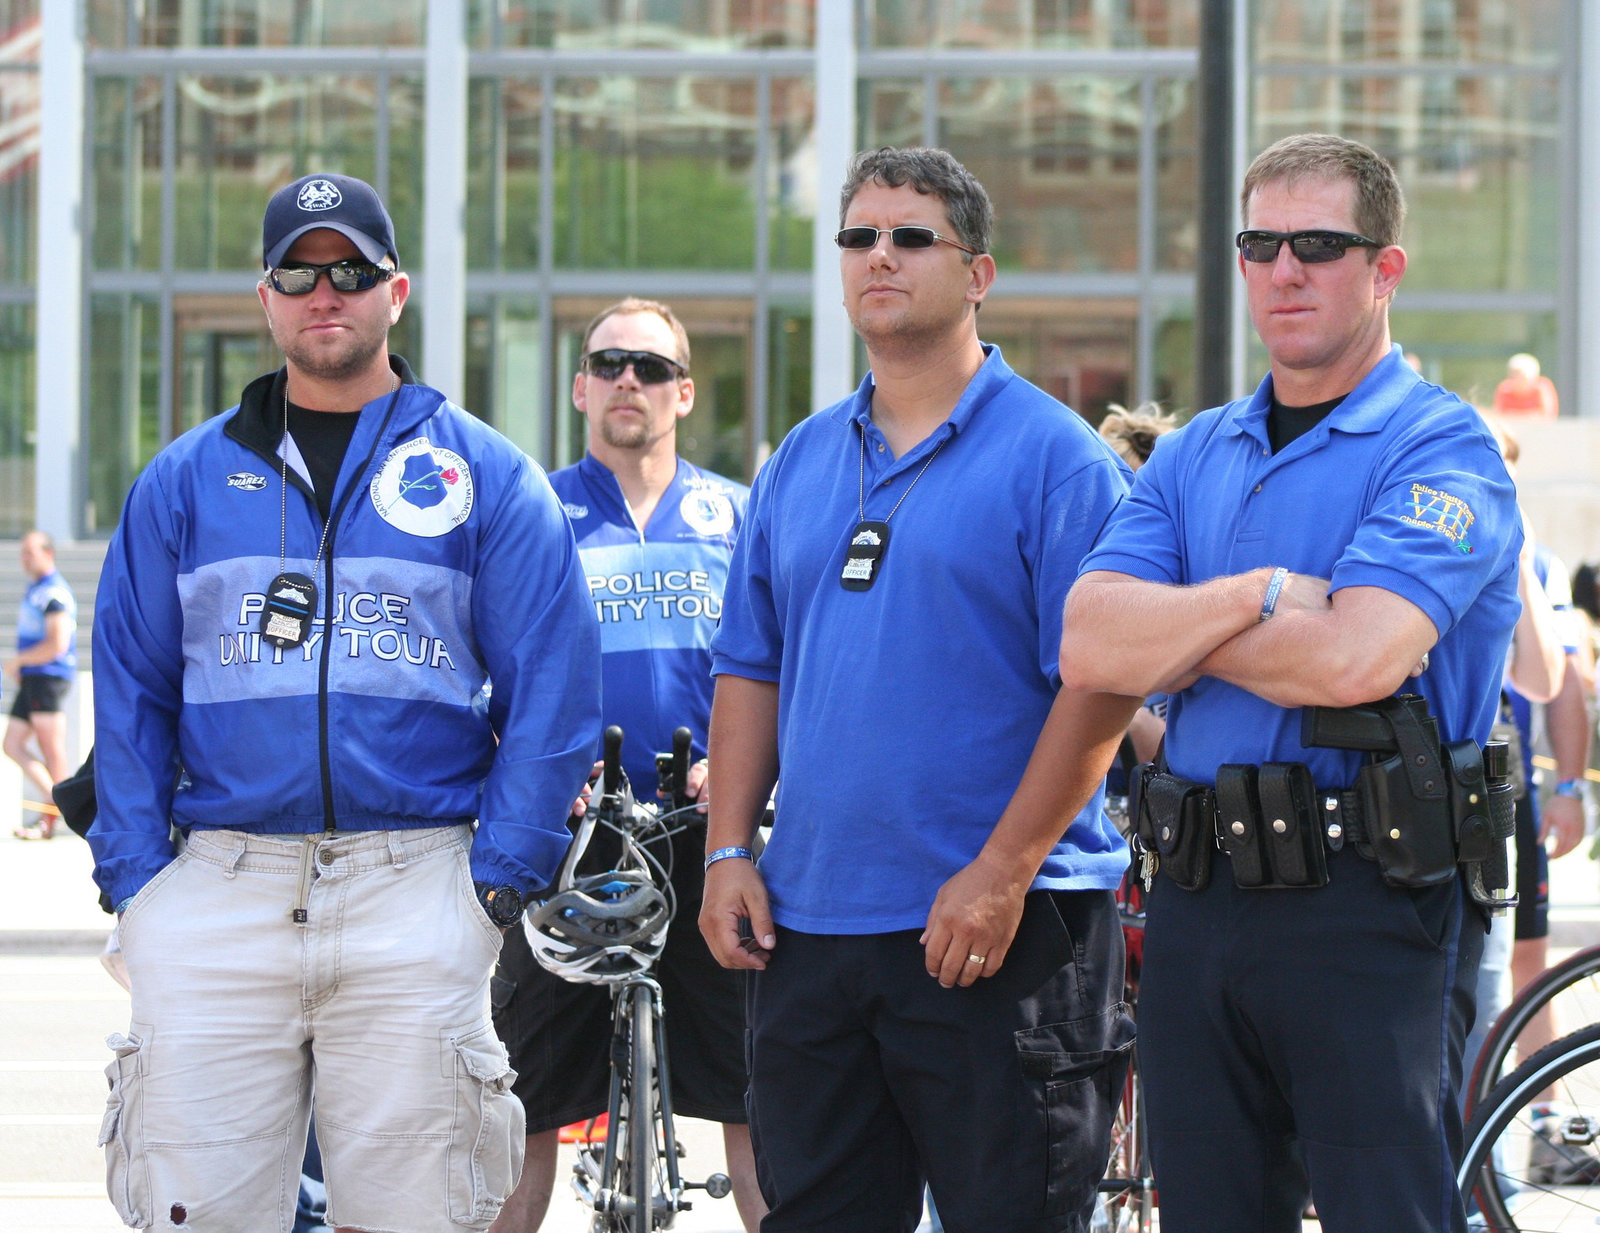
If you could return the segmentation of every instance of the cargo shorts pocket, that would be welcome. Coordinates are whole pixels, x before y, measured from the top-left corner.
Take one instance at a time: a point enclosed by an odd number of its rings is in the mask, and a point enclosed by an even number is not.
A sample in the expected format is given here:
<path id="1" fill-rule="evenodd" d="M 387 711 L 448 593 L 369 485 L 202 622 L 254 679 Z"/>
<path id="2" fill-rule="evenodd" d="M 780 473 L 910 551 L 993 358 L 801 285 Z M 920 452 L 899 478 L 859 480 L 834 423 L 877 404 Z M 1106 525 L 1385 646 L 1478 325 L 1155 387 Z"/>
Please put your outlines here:
<path id="1" fill-rule="evenodd" d="M 1098 1015 L 1016 1031 L 1015 1037 L 1023 1074 L 1033 1089 L 1035 1110 L 1042 1115 L 1046 1140 L 1046 1215 L 1060 1215 L 1087 1205 L 1107 1167 L 1114 1114 L 1127 1074 L 1133 1039 L 1133 1022 L 1120 1002 Z"/>
<path id="2" fill-rule="evenodd" d="M 456 1082 L 455 1108 L 447 1159 L 448 1196 L 451 1221 L 470 1228 L 486 1228 L 495 1218 L 520 1177 L 525 1145 L 523 1105 L 511 1092 L 517 1074 L 510 1066 L 506 1050 L 489 1024 L 480 1024 L 461 1032 L 446 1033 L 446 1048 Z"/>
<path id="3" fill-rule="evenodd" d="M 114 1209 L 128 1226 L 143 1229 L 151 1225 L 149 1176 L 142 1135 L 142 1074 L 149 1029 L 133 1024 L 128 1035 L 113 1033 L 106 1041 L 116 1056 L 105 1070 L 110 1088 L 98 1142 L 106 1152 L 107 1192 Z"/>

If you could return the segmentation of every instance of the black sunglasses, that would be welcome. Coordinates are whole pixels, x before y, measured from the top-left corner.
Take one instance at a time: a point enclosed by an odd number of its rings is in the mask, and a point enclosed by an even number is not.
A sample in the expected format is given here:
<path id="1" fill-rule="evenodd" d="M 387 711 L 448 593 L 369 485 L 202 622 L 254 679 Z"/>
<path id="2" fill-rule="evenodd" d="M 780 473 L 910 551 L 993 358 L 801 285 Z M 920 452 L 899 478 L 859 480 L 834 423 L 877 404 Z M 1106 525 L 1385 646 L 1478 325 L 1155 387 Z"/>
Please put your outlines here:
<path id="1" fill-rule="evenodd" d="M 1275 261 L 1284 242 L 1288 242 L 1295 258 L 1303 264 L 1316 264 L 1337 261 L 1351 247 L 1382 248 L 1381 242 L 1359 234 L 1321 229 L 1288 233 L 1264 230 L 1245 230 L 1236 234 L 1235 243 L 1245 260 L 1254 263 L 1270 263 Z"/>
<path id="2" fill-rule="evenodd" d="M 868 250 L 876 245 L 880 235 L 888 234 L 894 247 L 911 250 L 929 249 L 939 242 L 949 244 L 970 254 L 977 255 L 977 251 L 928 227 L 907 225 L 885 230 L 870 226 L 854 226 L 845 228 L 836 233 L 834 239 L 837 246 L 844 250 Z"/>
<path id="3" fill-rule="evenodd" d="M 364 292 L 393 277 L 396 271 L 360 259 L 348 259 L 326 264 L 296 263 L 269 270 L 265 277 L 275 290 L 284 295 L 297 296 L 309 294 L 314 290 L 319 276 L 325 272 L 334 291 L 345 294 Z"/>
<path id="4" fill-rule="evenodd" d="M 672 360 L 652 352 L 615 349 L 604 349 L 585 354 L 579 361 L 582 371 L 603 380 L 614 381 L 631 365 L 640 384 L 648 385 L 663 384 L 687 374 L 687 369 Z"/>

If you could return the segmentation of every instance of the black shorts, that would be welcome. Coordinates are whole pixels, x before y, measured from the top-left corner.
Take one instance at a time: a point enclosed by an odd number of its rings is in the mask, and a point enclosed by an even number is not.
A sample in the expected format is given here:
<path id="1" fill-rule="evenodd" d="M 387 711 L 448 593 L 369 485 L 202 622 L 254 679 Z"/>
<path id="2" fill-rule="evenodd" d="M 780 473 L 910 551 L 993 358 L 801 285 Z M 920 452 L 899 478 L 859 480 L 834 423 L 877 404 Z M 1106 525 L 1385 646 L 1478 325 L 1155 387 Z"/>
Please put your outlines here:
<path id="1" fill-rule="evenodd" d="M 72 684 L 70 679 L 52 675 L 35 673 L 23 675 L 9 713 L 12 717 L 27 723 L 35 713 L 59 713 L 62 708 L 62 703 Z"/>
<path id="2" fill-rule="evenodd" d="M 1514 938 L 1518 940 L 1543 938 L 1549 935 L 1549 852 L 1539 840 L 1540 822 L 1535 800 L 1539 787 L 1530 781 L 1525 795 L 1516 802 L 1516 885 L 1518 904 L 1514 911 Z"/>
<path id="3" fill-rule="evenodd" d="M 1097 1184 L 1105 1169 L 1113 1108 L 1121 1094 L 1134 1030 L 1122 1004 L 1125 948 L 1111 891 L 1029 892 L 1022 919 L 1002 968 L 968 988 L 942 988 L 927 972 L 918 930 L 862 935 L 819 935 L 779 928 L 770 966 L 750 980 L 751 1130 L 761 1188 L 771 1210 L 761 1226 L 768 1233 L 886 1233 L 915 1227 L 926 1179 L 945 1228 L 953 1233 L 1055 1233 L 1086 1228 Z"/>
<path id="4" fill-rule="evenodd" d="M 609 987 L 571 983 L 548 972 L 534 960 L 521 926 L 509 929 L 491 985 L 494 1023 L 518 1075 L 513 1090 L 525 1106 L 527 1134 L 536 1134 L 604 1113 L 608 1102 L 612 1005 Z M 703 888 L 703 830 L 696 827 L 675 839 L 674 885 L 678 908 L 653 975 L 662 985 L 666 1045 L 674 1113 L 725 1123 L 745 1123 L 743 975 L 717 965 L 699 931 L 697 920 Z"/>

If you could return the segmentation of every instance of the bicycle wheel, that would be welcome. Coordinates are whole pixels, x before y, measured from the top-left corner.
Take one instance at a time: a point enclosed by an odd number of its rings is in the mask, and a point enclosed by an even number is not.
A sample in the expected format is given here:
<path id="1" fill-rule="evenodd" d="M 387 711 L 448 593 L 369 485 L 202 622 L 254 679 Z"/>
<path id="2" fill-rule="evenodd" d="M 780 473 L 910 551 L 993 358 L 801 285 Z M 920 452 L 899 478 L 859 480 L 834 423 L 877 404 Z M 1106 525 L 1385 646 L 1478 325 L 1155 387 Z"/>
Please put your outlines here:
<path id="1" fill-rule="evenodd" d="M 1155 1188 L 1149 1170 L 1145 1129 L 1145 1114 L 1136 1045 L 1130 1058 L 1129 1070 L 1113 1122 L 1110 1161 L 1106 1176 L 1098 1185 L 1099 1196 L 1090 1224 L 1091 1233 L 1150 1233 Z"/>
<path id="2" fill-rule="evenodd" d="M 1469 1117 L 1510 1068 L 1527 1059 L 1517 1055 L 1518 1038 L 1541 1009 L 1549 1008 L 1555 1019 L 1557 1034 L 1600 1020 L 1600 945 L 1578 951 L 1559 964 L 1552 966 L 1527 985 L 1500 1015 L 1484 1041 L 1469 1084 L 1466 1111 Z"/>
<path id="3" fill-rule="evenodd" d="M 654 1226 L 654 1203 L 657 1157 L 655 1147 L 658 1112 L 655 1079 L 654 1009 L 652 991 L 645 985 L 634 986 L 629 992 L 629 1070 L 626 1087 L 627 1114 L 624 1127 L 613 1129 L 619 1136 L 619 1182 L 627 1189 L 626 1200 L 621 1206 L 626 1233 L 652 1233 Z"/>
<path id="4" fill-rule="evenodd" d="M 1482 1223 L 1473 1225 L 1492 1233 L 1573 1233 L 1580 1229 L 1593 1232 L 1600 1217 L 1600 1024 L 1593 1024 L 1539 1051 L 1492 1090 L 1467 1127 L 1463 1163 L 1457 1177 L 1463 1193 L 1474 1196 Z"/>

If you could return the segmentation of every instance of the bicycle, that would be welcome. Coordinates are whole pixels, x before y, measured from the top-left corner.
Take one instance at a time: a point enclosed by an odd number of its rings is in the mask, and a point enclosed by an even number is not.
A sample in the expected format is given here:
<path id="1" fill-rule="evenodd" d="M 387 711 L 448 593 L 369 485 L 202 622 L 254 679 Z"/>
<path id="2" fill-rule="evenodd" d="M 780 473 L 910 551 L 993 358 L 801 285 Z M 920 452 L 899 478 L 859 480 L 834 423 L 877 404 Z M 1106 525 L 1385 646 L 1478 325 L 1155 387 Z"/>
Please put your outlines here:
<path id="1" fill-rule="evenodd" d="M 606 729 L 600 792 L 586 810 L 550 894 L 525 914 L 524 929 L 537 962 L 565 980 L 610 986 L 612 993 L 611 1074 L 604 1143 L 581 1143 L 571 1183 L 577 1197 L 593 1211 L 592 1233 L 647 1233 L 670 1228 L 679 1212 L 692 1209 L 684 1192 L 702 1188 L 712 1198 L 723 1198 L 733 1189 L 727 1175 L 715 1172 L 703 1182 L 686 1182 L 677 1164 L 684 1153 L 675 1136 L 660 984 L 650 974 L 663 949 L 676 906 L 671 880 L 670 838 L 687 826 L 698 808 L 685 791 L 691 736 L 687 727 L 675 730 L 673 752 L 656 757 L 664 806 L 659 810 L 636 800 L 620 764 L 623 730 L 613 725 Z M 593 874 L 579 872 L 594 838 L 608 834 L 620 847 L 615 859 Z"/>
<path id="2" fill-rule="evenodd" d="M 1090 1226 L 1091 1233 L 1151 1233 L 1157 1194 L 1148 1155 L 1144 1101 L 1136 1040 L 1130 1057 L 1129 1068 L 1113 1121 L 1108 1170 L 1097 1186 L 1098 1195 Z M 1126 951 L 1124 999 L 1135 1019 L 1142 962 L 1145 918 L 1144 893 L 1136 857 L 1116 894 Z M 1126 836 L 1127 800 L 1107 795 L 1107 811 Z"/>
<path id="3" fill-rule="evenodd" d="M 1600 1220 L 1600 1023 L 1594 1023 L 1552 1043 L 1532 1056 L 1494 1087 L 1468 1123 L 1458 1181 L 1463 1194 L 1473 1194 L 1480 1214 L 1471 1226 L 1486 1233 L 1573 1233 L 1580 1229 L 1592 1231 Z"/>
<path id="4" fill-rule="evenodd" d="M 1524 1060 L 1517 1048 L 1518 1038 L 1537 1013 L 1548 1006 L 1559 1020 L 1574 1023 L 1600 1022 L 1600 945 L 1579 950 L 1560 963 L 1550 967 L 1518 992 L 1512 1003 L 1502 1012 L 1485 1038 L 1468 1085 L 1466 1109 L 1468 1116 L 1487 1098 L 1496 1084 L 1504 1078 L 1508 1061 L 1517 1053 L 1519 1062 Z"/>

